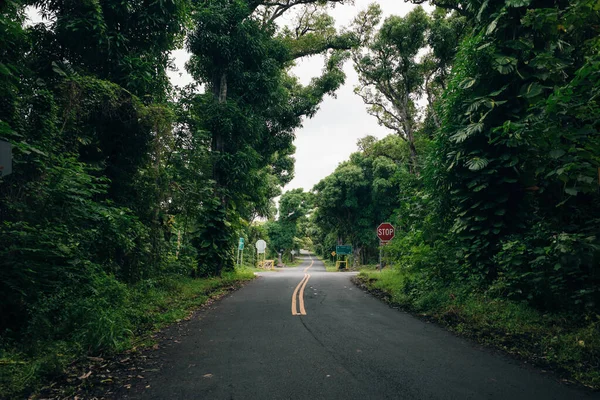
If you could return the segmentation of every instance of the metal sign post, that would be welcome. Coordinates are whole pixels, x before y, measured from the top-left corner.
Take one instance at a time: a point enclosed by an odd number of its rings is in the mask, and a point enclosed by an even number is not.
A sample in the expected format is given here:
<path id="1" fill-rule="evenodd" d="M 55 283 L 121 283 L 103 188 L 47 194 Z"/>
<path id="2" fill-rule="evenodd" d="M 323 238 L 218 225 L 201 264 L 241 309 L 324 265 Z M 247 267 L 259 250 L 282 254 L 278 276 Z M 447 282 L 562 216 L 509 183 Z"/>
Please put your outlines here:
<path id="1" fill-rule="evenodd" d="M 242 237 L 239 238 L 238 251 L 236 261 L 236 265 L 243 265 L 243 256 L 244 242 L 244 238 Z"/>
<path id="2" fill-rule="evenodd" d="M 280 249 L 280 251 L 278 253 L 278 265 L 276 266 L 280 267 L 283 267 L 282 256 L 282 255 L 284 251 L 284 249 Z"/>
<path id="3" fill-rule="evenodd" d="M 380 240 L 379 249 L 379 269 L 380 273 L 382 269 L 382 251 L 383 245 L 381 241 Z"/>

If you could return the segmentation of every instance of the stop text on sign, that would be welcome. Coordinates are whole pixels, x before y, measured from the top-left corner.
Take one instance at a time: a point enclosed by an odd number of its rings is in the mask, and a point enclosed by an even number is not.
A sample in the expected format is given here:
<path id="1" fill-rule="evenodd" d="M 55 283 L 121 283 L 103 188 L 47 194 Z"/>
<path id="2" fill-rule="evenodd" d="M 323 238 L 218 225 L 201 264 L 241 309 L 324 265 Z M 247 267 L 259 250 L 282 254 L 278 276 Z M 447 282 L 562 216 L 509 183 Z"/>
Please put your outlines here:
<path id="1" fill-rule="evenodd" d="M 383 223 L 378 226 L 377 231 L 377 235 L 381 242 L 387 242 L 391 240 L 392 240 L 395 235 L 395 228 L 389 223 Z"/>

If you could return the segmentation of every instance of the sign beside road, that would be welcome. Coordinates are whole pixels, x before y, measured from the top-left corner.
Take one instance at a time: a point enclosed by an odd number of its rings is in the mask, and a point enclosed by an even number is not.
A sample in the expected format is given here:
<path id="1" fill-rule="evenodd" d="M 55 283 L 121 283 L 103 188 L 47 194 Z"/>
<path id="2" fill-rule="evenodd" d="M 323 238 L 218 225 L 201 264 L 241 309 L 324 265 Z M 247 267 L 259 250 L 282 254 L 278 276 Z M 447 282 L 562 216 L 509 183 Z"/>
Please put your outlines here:
<path id="1" fill-rule="evenodd" d="M 12 145 L 8 142 L 0 140 L 0 177 L 8 175 L 12 173 Z"/>
<path id="2" fill-rule="evenodd" d="M 255 245 L 258 254 L 264 254 L 267 246 L 265 241 L 261 239 L 262 240 L 258 240 Z"/>
<path id="3" fill-rule="evenodd" d="M 244 239 L 245 238 L 241 237 L 239 239 L 239 244 L 238 248 L 239 250 L 243 250 L 244 248 Z"/>
<path id="4" fill-rule="evenodd" d="M 352 252 L 352 246 L 350 245 L 340 245 L 336 246 L 336 254 L 339 255 L 350 255 Z"/>
<path id="5" fill-rule="evenodd" d="M 296 252 L 297 251 L 293 250 L 290 252 L 293 257 L 296 253 Z"/>
<path id="6" fill-rule="evenodd" d="M 381 242 L 382 243 L 386 243 L 390 241 L 394 238 L 395 234 L 395 228 L 391 224 L 386 222 L 379 225 L 377 229 L 377 235 Z"/>

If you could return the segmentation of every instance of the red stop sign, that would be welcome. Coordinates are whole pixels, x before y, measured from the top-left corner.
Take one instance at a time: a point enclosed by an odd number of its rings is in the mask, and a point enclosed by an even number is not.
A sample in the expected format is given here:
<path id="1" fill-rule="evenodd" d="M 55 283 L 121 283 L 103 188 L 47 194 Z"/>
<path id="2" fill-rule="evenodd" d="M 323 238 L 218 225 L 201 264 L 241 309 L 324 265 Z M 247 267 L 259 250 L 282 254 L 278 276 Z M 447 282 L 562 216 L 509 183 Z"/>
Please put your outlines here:
<path id="1" fill-rule="evenodd" d="M 395 235 L 395 228 L 389 223 L 383 223 L 378 226 L 377 231 L 377 235 L 379 239 L 383 242 L 387 242 L 393 239 Z"/>

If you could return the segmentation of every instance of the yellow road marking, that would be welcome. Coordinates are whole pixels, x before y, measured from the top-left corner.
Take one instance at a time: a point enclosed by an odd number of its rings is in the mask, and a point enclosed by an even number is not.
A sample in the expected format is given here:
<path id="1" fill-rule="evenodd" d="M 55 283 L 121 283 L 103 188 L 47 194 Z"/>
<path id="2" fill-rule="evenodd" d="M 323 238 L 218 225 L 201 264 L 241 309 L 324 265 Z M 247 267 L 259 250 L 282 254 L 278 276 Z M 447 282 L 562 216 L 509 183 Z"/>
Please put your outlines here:
<path id="1" fill-rule="evenodd" d="M 304 305 L 304 299 L 303 297 L 305 288 L 307 284 L 307 283 L 311 276 L 310 274 L 306 274 L 306 278 L 300 290 L 299 295 L 299 303 L 300 315 L 306 315 L 306 311 Z"/>
<path id="2" fill-rule="evenodd" d="M 305 275 L 298 285 L 296 287 L 293 293 L 291 309 L 292 315 L 303 315 L 297 312 L 296 303 L 296 298 L 299 291 L 301 287 L 305 280 L 307 280 L 308 274 L 305 274 Z"/>
<path id="3" fill-rule="evenodd" d="M 311 259 L 311 264 L 307 267 L 304 269 L 304 273 L 305 272 L 313 266 L 314 262 L 314 261 L 310 255 L 309 254 L 309 258 Z"/>
<path id="4" fill-rule="evenodd" d="M 306 312 L 304 304 L 304 291 L 307 283 L 311 275 L 306 273 L 313 265 L 314 261 L 310 255 L 308 256 L 311 260 L 311 264 L 304 269 L 305 274 L 303 278 L 296 287 L 293 293 L 292 298 L 291 309 L 292 315 L 306 315 Z M 298 302 L 299 308 L 299 313 L 296 306 Z"/>

